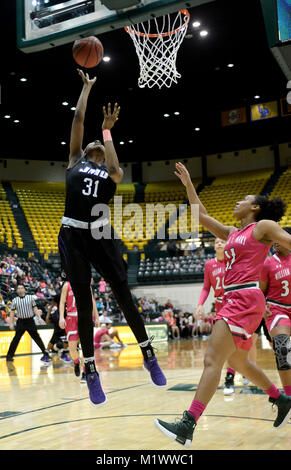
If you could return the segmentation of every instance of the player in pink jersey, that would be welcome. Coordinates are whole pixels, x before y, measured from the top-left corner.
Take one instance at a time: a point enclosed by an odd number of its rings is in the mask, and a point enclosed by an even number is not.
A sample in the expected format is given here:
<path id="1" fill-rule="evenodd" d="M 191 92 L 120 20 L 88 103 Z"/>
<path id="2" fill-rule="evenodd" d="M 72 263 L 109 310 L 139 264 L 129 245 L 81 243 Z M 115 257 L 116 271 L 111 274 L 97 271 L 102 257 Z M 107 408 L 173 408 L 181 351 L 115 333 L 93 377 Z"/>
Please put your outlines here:
<path id="1" fill-rule="evenodd" d="M 80 361 L 78 349 L 79 338 L 78 325 L 78 315 L 75 298 L 70 284 L 69 282 L 65 282 L 62 288 L 59 307 L 60 318 L 59 319 L 59 327 L 65 329 L 69 346 L 70 355 L 74 363 L 74 370 L 76 377 L 80 377 Z M 96 326 L 100 327 L 99 317 L 95 300 L 92 293 L 93 309 L 92 314 L 93 320 Z M 84 381 L 83 374 L 81 380 L 83 383 Z M 66 319 L 65 316 L 65 307 L 66 309 Z"/>
<path id="2" fill-rule="evenodd" d="M 125 347 L 125 346 L 122 341 L 121 341 L 117 330 L 112 328 L 108 328 L 109 325 L 102 323 L 100 329 L 95 333 L 94 338 L 94 349 L 98 349 L 106 347 L 115 348 L 121 348 Z M 115 337 L 117 340 L 116 342 L 114 339 Z"/>
<path id="3" fill-rule="evenodd" d="M 278 244 L 274 244 L 274 248 L 276 253 L 265 261 L 261 276 L 260 286 L 266 297 L 268 308 L 268 312 L 266 318 L 266 324 L 272 338 L 273 347 L 275 355 L 278 372 L 286 395 L 291 396 L 291 346 L 290 342 L 291 328 L 291 251 Z M 284 229 L 286 232 L 291 233 L 291 229 Z"/>
<path id="4" fill-rule="evenodd" d="M 217 237 L 216 238 L 214 244 L 214 248 L 216 253 L 216 257 L 207 261 L 204 267 L 204 284 L 200 296 L 197 309 L 195 315 L 196 321 L 202 314 L 203 310 L 203 306 L 209 295 L 212 286 L 214 291 L 215 303 L 215 313 L 218 313 L 221 308 L 222 304 L 222 300 L 224 291 L 223 286 L 223 279 L 225 270 L 224 257 L 224 253 L 225 241 Z"/>
<path id="5" fill-rule="evenodd" d="M 222 307 L 223 297 L 224 294 L 223 281 L 225 273 L 224 250 L 225 246 L 225 241 L 217 237 L 216 236 L 214 245 L 216 257 L 207 261 L 205 265 L 203 289 L 200 296 L 198 307 L 195 314 L 196 319 L 197 321 L 202 312 L 202 307 L 206 300 L 212 287 L 214 291 L 215 303 L 215 315 L 218 314 Z M 227 368 L 224 387 L 224 394 L 227 395 L 234 393 L 234 381 L 235 371 L 228 366 Z"/>
<path id="6" fill-rule="evenodd" d="M 214 248 L 216 253 L 216 257 L 207 261 L 204 267 L 204 280 L 203 289 L 202 289 L 195 314 L 196 326 L 200 327 L 199 323 L 203 322 L 203 306 L 209 295 L 211 289 L 212 287 L 214 291 L 215 303 L 215 314 L 219 311 L 222 305 L 223 289 L 224 265 L 224 251 L 225 241 L 217 237 L 214 243 Z M 209 330 L 210 332 L 213 324 L 213 320 L 211 317 L 211 322 L 209 326 Z M 193 333 L 195 330 L 193 328 Z"/>
<path id="7" fill-rule="evenodd" d="M 180 422 L 169 423 L 156 419 L 155 424 L 166 435 L 183 445 L 190 446 L 192 441 L 194 430 L 200 417 L 217 389 L 220 379 L 223 366 L 227 360 L 231 368 L 241 373 L 269 395 L 269 401 L 277 407 L 278 413 L 273 427 L 281 427 L 287 423 L 291 415 L 291 398 L 280 392 L 259 367 L 248 359 L 248 352 L 252 344 L 251 337 L 258 327 L 265 312 L 265 296 L 259 287 L 260 273 L 272 243 L 278 243 L 291 251 L 291 235 L 284 231 L 277 222 L 284 214 L 286 207 L 285 203 L 278 197 L 270 200 L 266 197 L 258 195 L 248 195 L 241 201 L 237 203 L 234 209 L 234 217 L 240 221 L 241 229 L 224 225 L 209 215 L 200 200 L 193 185 L 188 171 L 182 163 L 177 163 L 175 173 L 185 186 L 190 204 L 199 206 L 199 223 L 217 237 L 226 240 L 225 251 L 225 269 L 223 305 L 216 318 L 204 359 L 204 369 L 194 398 L 189 409 L 184 411 L 183 417 Z"/>

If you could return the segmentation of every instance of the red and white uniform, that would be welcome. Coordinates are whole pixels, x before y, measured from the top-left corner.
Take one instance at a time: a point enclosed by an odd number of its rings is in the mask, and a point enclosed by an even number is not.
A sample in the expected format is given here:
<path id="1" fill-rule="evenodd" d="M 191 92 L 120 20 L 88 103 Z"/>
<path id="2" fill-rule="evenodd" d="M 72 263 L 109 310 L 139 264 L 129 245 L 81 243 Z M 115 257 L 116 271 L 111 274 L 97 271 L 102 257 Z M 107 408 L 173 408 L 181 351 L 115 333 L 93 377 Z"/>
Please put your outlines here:
<path id="1" fill-rule="evenodd" d="M 222 307 L 215 319 L 223 319 L 227 322 L 232 333 L 237 348 L 249 350 L 252 344 L 251 337 L 259 325 L 265 312 L 265 297 L 259 287 L 259 283 L 264 262 L 270 249 L 270 245 L 265 245 L 254 238 L 253 233 L 256 223 L 252 223 L 241 229 L 236 229 L 228 236 L 225 247 L 224 253 L 225 257 L 224 294 Z"/>
<path id="2" fill-rule="evenodd" d="M 291 254 L 288 256 L 280 256 L 277 253 L 266 260 L 263 267 L 260 279 L 268 284 L 266 295 L 266 299 L 272 314 L 271 316 L 265 319 L 266 324 L 269 331 L 279 325 L 286 325 L 291 327 Z"/>
<path id="3" fill-rule="evenodd" d="M 108 335 L 109 333 L 109 329 L 107 328 L 103 329 L 99 329 L 94 336 L 94 347 L 95 349 L 99 349 L 101 346 L 101 340 L 102 336 L 106 334 Z"/>
<path id="4" fill-rule="evenodd" d="M 198 304 L 203 305 L 208 297 L 211 287 L 212 287 L 214 291 L 215 303 L 215 310 L 216 314 L 219 312 L 222 306 L 223 295 L 224 293 L 223 285 L 223 281 L 225 270 L 225 265 L 224 260 L 219 260 L 218 261 L 216 257 L 209 260 L 205 263 L 204 270 L 204 281 L 203 288 L 201 292 Z"/>
<path id="5" fill-rule="evenodd" d="M 78 326 L 78 320 L 76 304 L 75 298 L 70 284 L 68 281 L 68 287 L 66 301 L 66 325 L 65 329 L 68 341 L 76 341 L 79 339 Z"/>

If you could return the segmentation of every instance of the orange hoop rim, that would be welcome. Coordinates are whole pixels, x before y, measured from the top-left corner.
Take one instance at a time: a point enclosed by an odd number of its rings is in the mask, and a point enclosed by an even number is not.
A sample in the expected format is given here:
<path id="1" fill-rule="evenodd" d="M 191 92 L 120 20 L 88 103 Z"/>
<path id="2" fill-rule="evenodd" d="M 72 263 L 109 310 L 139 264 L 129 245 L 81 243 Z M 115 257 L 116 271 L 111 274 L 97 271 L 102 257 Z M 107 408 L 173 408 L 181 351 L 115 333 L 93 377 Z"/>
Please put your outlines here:
<path id="1" fill-rule="evenodd" d="M 187 27 L 190 20 L 190 14 L 188 10 L 187 9 L 183 9 L 178 11 L 180 13 L 184 14 L 186 17 L 186 22 L 174 30 L 171 31 L 158 34 L 159 33 L 150 34 L 137 31 L 131 27 L 129 26 L 124 27 L 125 31 L 130 34 L 131 33 L 133 33 L 139 36 L 144 37 L 154 38 L 172 36 L 170 35 L 176 34 L 176 33 L 181 31 Z"/>

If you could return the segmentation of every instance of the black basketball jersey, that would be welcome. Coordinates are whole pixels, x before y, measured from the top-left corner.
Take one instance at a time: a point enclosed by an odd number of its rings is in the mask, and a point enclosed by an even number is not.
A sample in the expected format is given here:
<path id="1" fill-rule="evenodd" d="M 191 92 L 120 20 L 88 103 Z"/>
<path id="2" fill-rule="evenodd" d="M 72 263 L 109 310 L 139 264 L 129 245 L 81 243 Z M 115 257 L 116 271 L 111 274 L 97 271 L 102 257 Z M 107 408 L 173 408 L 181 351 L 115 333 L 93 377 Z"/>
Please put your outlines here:
<path id="1" fill-rule="evenodd" d="M 104 166 L 83 158 L 71 168 L 67 169 L 66 180 L 66 195 L 65 212 L 64 216 L 79 221 L 90 222 L 98 217 L 91 217 L 91 208 L 97 204 L 108 204 L 114 195 L 116 190 L 116 185 L 110 177 L 105 166 Z"/>

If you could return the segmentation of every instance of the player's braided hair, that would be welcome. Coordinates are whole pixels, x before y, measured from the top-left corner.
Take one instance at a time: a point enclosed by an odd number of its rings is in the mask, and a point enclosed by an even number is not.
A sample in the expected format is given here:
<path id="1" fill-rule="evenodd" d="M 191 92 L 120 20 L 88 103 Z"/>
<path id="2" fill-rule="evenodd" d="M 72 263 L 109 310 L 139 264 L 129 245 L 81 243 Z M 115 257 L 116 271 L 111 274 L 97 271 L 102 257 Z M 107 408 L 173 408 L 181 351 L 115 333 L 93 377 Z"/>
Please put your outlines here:
<path id="1" fill-rule="evenodd" d="M 256 195 L 254 203 L 260 206 L 260 211 L 256 215 L 256 221 L 259 221 L 263 219 L 267 219 L 272 220 L 277 222 L 281 219 L 284 214 L 286 210 L 286 205 L 284 201 L 279 197 L 275 197 L 269 200 L 268 197 L 260 195 Z"/>

